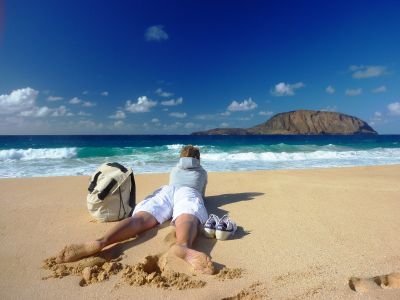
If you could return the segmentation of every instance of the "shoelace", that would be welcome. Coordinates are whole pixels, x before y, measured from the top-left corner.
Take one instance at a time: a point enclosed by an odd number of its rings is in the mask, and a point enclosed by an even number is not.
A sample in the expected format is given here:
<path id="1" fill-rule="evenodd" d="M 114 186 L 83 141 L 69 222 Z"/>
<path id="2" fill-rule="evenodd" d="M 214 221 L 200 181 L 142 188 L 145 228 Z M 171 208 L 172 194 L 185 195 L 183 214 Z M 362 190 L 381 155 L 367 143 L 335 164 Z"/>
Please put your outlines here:
<path id="1" fill-rule="evenodd" d="M 223 216 L 219 221 L 219 223 L 224 222 L 226 225 L 226 229 L 229 230 L 233 230 L 234 228 L 234 227 L 233 223 L 229 217 L 230 216 L 226 214 L 226 215 Z"/>
<path id="2" fill-rule="evenodd" d="M 217 223 L 221 220 L 218 218 L 219 217 L 213 214 L 210 214 L 209 219 L 211 221 L 215 221 L 217 225 Z"/>
<path id="3" fill-rule="evenodd" d="M 206 223 L 206 224 L 208 224 L 214 228 L 217 226 L 220 220 L 221 219 L 217 218 L 219 217 L 213 214 L 210 214 L 208 219 Z M 205 225 L 207 226 L 209 225 L 207 225 Z"/>

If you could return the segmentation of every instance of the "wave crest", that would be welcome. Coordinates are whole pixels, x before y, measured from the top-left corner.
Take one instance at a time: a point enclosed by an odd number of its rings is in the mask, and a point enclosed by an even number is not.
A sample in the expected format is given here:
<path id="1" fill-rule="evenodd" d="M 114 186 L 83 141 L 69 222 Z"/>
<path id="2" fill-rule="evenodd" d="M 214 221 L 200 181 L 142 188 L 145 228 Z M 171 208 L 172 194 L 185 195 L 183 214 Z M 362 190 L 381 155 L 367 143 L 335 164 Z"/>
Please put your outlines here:
<path id="1" fill-rule="evenodd" d="M 16 149 L 0 150 L 0 161 L 21 160 L 26 160 L 49 159 L 66 159 L 76 157 L 77 153 L 77 148 L 71 147 L 73 148 L 43 148 L 35 149 L 31 148 L 27 149 Z"/>
<path id="2" fill-rule="evenodd" d="M 229 153 L 228 152 L 218 153 L 210 153 L 202 154 L 202 159 L 212 161 L 289 161 L 314 160 L 336 159 L 338 160 L 345 159 L 371 159 L 400 157 L 400 149 L 396 148 L 392 149 L 376 148 L 371 150 L 345 151 L 321 151 L 321 150 L 309 152 L 263 152 L 259 153 L 253 152 Z"/>

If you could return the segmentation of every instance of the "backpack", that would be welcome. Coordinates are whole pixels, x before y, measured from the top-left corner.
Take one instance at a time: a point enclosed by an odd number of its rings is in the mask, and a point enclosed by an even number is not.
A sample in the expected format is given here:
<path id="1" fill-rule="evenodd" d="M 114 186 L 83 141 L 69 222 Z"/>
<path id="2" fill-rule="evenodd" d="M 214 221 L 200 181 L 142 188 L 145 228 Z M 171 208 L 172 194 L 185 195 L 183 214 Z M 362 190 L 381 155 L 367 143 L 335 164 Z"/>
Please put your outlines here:
<path id="1" fill-rule="evenodd" d="M 120 164 L 115 162 L 111 163 L 105 163 L 101 165 L 91 177 L 91 180 L 88 189 L 89 193 L 87 196 L 87 208 L 92 216 L 99 221 L 103 222 L 118 221 L 132 215 L 133 210 L 135 206 L 136 190 L 135 182 L 133 172 L 131 168 L 126 168 Z"/>

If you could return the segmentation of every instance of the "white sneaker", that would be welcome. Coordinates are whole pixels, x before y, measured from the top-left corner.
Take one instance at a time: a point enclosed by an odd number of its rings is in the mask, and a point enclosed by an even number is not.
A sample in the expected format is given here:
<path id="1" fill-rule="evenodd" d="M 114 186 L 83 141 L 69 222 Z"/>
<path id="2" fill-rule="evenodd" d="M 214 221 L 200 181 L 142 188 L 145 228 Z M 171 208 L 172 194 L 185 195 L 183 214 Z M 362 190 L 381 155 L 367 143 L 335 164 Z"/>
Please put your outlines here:
<path id="1" fill-rule="evenodd" d="M 213 214 L 210 214 L 208 219 L 204 225 L 204 232 L 203 230 L 204 235 L 208 238 L 215 238 L 216 227 L 219 221 L 219 217 Z"/>
<path id="2" fill-rule="evenodd" d="M 234 221 L 230 219 L 228 215 L 224 215 L 219 221 L 216 226 L 215 235 L 218 240 L 225 240 L 233 236 L 237 229 L 237 225 Z"/>

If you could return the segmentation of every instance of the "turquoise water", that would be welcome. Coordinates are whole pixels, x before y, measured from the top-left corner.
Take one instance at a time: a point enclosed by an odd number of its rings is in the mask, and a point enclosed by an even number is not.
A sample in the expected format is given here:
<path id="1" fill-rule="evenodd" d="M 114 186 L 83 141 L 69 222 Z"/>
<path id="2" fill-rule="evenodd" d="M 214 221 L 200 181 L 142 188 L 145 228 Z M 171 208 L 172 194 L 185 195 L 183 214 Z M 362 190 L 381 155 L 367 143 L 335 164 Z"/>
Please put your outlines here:
<path id="1" fill-rule="evenodd" d="M 202 165 L 209 171 L 238 171 L 272 169 L 296 169 L 375 165 L 400 164 L 400 135 L 385 135 L 383 136 L 0 136 L 0 178 L 73 175 L 89 175 L 102 163 L 108 161 L 116 161 L 133 168 L 136 173 L 157 173 L 168 172 L 175 164 L 178 158 L 180 148 L 184 145 L 189 143 L 200 147 Z"/>

